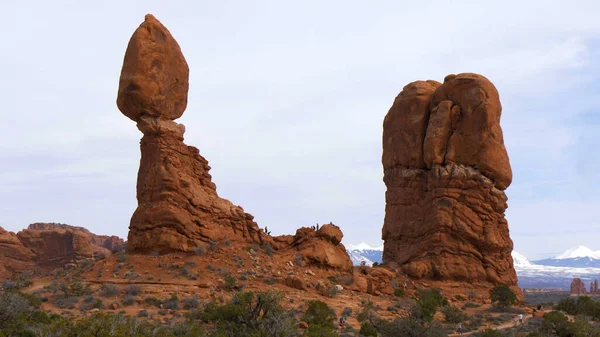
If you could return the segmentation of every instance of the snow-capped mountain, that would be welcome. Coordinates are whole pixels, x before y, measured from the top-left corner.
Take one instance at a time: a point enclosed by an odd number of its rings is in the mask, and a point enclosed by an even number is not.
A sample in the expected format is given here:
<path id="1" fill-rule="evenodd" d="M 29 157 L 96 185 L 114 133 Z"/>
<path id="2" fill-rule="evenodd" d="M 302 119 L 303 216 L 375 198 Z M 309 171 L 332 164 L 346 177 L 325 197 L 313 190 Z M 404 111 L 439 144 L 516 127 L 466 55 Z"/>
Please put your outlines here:
<path id="1" fill-rule="evenodd" d="M 514 264 L 515 268 L 517 266 L 528 266 L 532 264 L 525 256 L 513 250 L 511 254 L 513 259 Z"/>
<path id="2" fill-rule="evenodd" d="M 591 267 L 596 268 L 600 268 L 600 252 L 592 250 L 584 246 L 578 246 L 567 250 L 563 253 L 552 258 L 550 258 L 534 261 L 535 264 L 549 266 L 568 267 L 583 268 L 587 268 Z"/>
<path id="3" fill-rule="evenodd" d="M 573 278 L 578 277 L 588 283 L 595 279 L 600 279 L 600 269 L 592 266 L 578 266 L 585 260 L 597 262 L 600 268 L 600 251 L 596 252 L 581 246 L 570 249 L 554 258 L 531 262 L 523 255 L 515 251 L 511 253 L 514 262 L 514 266 L 517 273 L 519 286 L 522 288 L 560 288 L 568 290 L 571 282 Z M 357 245 L 348 244 L 344 245 L 354 265 L 360 265 L 363 260 L 367 266 L 371 266 L 373 262 L 381 263 L 383 250 L 383 246 L 377 247 L 372 247 L 366 244 L 362 243 Z M 563 261 L 565 265 L 544 265 L 539 262 L 551 261 L 550 263 L 556 263 L 556 261 Z"/>
<path id="4" fill-rule="evenodd" d="M 361 243 L 356 245 L 349 244 L 345 245 L 347 251 L 354 265 L 361 265 L 363 261 L 367 266 L 372 266 L 373 262 L 382 263 L 383 244 L 379 247 L 372 247 L 365 243 Z"/>

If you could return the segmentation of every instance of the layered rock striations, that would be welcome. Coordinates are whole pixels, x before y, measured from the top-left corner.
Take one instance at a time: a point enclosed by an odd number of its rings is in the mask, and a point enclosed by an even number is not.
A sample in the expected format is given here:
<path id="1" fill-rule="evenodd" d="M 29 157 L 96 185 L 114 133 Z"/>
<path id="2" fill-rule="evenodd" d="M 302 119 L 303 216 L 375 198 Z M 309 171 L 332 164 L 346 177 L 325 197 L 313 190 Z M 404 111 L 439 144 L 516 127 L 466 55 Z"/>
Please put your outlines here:
<path id="1" fill-rule="evenodd" d="M 383 130 L 383 153 L 384 181 L 386 185 L 386 211 L 382 235 L 384 242 L 383 263 L 395 262 L 411 277 L 492 284 L 505 284 L 517 289 L 517 279 L 511 256 L 513 245 L 504 213 L 507 207 L 507 198 L 504 191 L 511 183 L 512 173 L 500 126 L 501 106 L 497 90 L 489 80 L 481 75 L 467 73 L 446 76 L 443 84 L 435 81 L 419 81 L 408 84 L 396 98 L 384 121 Z"/>
<path id="2" fill-rule="evenodd" d="M 203 241 L 226 239 L 261 243 L 266 235 L 259 229 L 252 216 L 239 207 L 218 196 L 215 184 L 211 181 L 210 168 L 206 159 L 201 156 L 198 149 L 184 144 L 185 126 L 172 121 L 182 116 L 187 104 L 189 68 L 178 44 L 167 29 L 149 13 L 130 39 L 124 59 L 119 85 L 117 104 L 122 113 L 137 123 L 137 127 L 143 134 L 141 142 L 141 158 L 137 182 L 137 194 L 138 206 L 131 219 L 128 237 L 128 249 L 135 251 L 192 251 Z"/>

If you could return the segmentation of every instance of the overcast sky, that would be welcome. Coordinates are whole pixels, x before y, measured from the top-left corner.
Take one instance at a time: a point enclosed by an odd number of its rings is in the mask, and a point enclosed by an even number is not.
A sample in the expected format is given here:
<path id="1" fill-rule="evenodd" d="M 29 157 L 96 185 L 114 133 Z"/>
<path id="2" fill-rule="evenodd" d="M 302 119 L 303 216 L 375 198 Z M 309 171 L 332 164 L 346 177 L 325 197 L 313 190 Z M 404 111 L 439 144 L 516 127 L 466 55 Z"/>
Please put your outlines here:
<path id="1" fill-rule="evenodd" d="M 600 251 L 600 149 L 600 66 L 599 1 L 419 1 L 56 1 L 1 0 L 0 89 L 0 225 L 15 232 L 34 222 L 58 222 L 87 227 L 93 232 L 126 237 L 131 214 L 136 207 L 135 188 L 141 135 L 134 123 L 119 112 L 115 103 L 122 60 L 129 38 L 148 12 L 154 14 L 175 36 L 190 66 L 189 104 L 184 116 L 177 121 L 186 125 L 185 143 L 198 147 L 211 166 L 218 193 L 253 214 L 261 227 L 267 226 L 275 234 L 294 233 L 297 227 L 332 221 L 344 230 L 344 243 L 380 245 L 385 203 L 381 155 L 382 120 L 402 86 L 414 80 L 442 80 L 449 73 L 474 72 L 483 74 L 497 86 L 503 106 L 502 127 L 514 174 L 513 184 L 507 189 L 509 207 L 507 215 L 516 250 L 533 260 L 554 255 L 579 244 Z"/>

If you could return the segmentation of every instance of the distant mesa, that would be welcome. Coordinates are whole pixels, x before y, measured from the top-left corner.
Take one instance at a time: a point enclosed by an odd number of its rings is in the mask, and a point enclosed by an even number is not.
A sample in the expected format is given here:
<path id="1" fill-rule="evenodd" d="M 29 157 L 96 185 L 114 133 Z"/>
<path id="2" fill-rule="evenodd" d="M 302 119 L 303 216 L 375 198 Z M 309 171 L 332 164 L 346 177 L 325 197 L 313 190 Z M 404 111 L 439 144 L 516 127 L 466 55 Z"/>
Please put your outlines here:
<path id="1" fill-rule="evenodd" d="M 421 279 L 456 281 L 468 284 L 509 285 L 521 295 L 511 255 L 513 246 L 504 212 L 507 207 L 507 198 L 504 191 L 511 183 L 512 173 L 500 126 L 501 106 L 497 90 L 487 78 L 478 74 L 465 73 L 446 77 L 443 84 L 435 81 L 418 81 L 407 84 L 396 98 L 383 122 L 383 155 L 384 181 L 387 187 L 386 198 L 386 210 L 382 236 L 384 242 L 383 263 L 396 263 L 410 276 Z"/>
<path id="2" fill-rule="evenodd" d="M 70 263 L 76 263 L 83 260 L 104 256 L 108 256 L 124 247 L 124 241 L 120 238 L 113 236 L 96 235 L 84 228 L 55 223 L 33 223 L 26 229 L 22 230 L 15 234 L 0 228 L 0 261 L 4 262 L 0 270 L 0 280 L 23 272 L 36 270 L 47 271 L 57 268 L 61 268 Z"/>

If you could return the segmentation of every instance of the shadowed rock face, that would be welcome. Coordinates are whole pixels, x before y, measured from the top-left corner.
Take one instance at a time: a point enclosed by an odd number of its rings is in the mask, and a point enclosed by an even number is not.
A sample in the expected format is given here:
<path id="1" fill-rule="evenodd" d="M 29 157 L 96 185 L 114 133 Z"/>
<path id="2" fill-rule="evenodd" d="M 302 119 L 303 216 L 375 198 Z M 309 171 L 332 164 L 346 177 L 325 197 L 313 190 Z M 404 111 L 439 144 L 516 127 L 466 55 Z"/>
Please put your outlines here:
<path id="1" fill-rule="evenodd" d="M 173 251 L 192 251 L 202 242 L 225 239 L 253 242 L 262 242 L 264 234 L 253 220 L 253 216 L 247 213 L 241 208 L 218 196 L 210 175 L 208 161 L 201 156 L 198 149 L 183 143 L 185 127 L 172 121 L 181 116 L 186 108 L 188 87 L 188 66 L 178 44 L 167 29 L 152 15 L 147 15 L 144 21 L 134 33 L 127 47 L 120 79 L 117 104 L 123 114 L 136 122 L 139 129 L 144 135 L 141 141 L 141 159 L 137 183 L 138 207 L 132 216 L 128 238 L 128 249 L 164 252 Z"/>
<path id="2" fill-rule="evenodd" d="M 490 81 L 481 75 L 467 73 L 447 76 L 443 84 L 433 81 L 419 81 L 408 84 L 396 98 L 384 121 L 383 152 L 384 181 L 387 187 L 386 198 L 386 212 L 382 235 L 384 242 L 383 261 L 398 263 L 408 275 L 419 278 L 511 285 L 516 289 L 517 279 L 511 256 L 513 246 L 504 212 L 507 207 L 507 197 L 503 191 L 511 184 L 512 174 L 500 126 L 501 106 L 497 90 Z"/>

